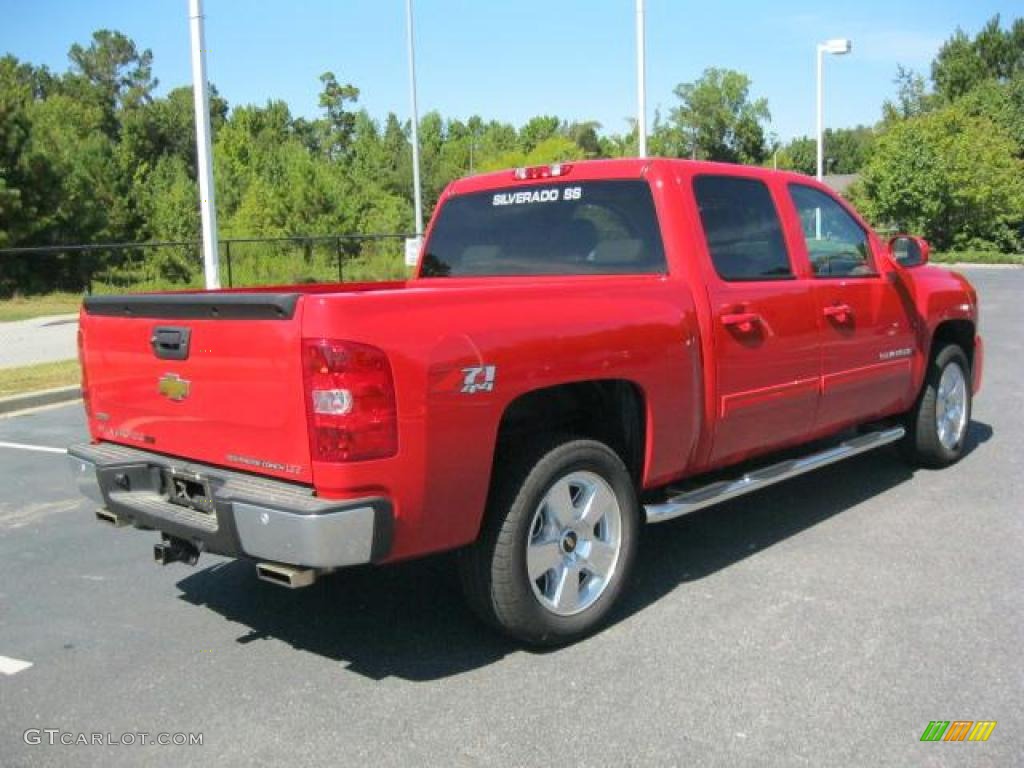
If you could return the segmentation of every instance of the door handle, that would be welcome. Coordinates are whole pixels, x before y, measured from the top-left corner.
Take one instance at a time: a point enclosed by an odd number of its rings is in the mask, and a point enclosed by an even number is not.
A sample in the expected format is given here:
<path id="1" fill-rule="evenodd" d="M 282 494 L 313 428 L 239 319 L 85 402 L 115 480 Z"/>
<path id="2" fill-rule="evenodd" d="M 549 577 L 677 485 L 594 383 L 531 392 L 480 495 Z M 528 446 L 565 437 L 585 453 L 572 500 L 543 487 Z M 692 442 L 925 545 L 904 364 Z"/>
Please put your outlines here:
<path id="1" fill-rule="evenodd" d="M 175 360 L 187 360 L 189 355 L 190 328 L 184 327 L 165 327 L 154 327 L 150 341 L 155 356 L 162 359 Z"/>
<path id="2" fill-rule="evenodd" d="M 748 312 L 741 312 L 739 313 L 729 313 L 721 315 L 721 321 L 723 325 L 736 328 L 736 330 L 742 333 L 749 333 L 754 330 L 755 324 L 763 324 L 763 319 L 758 313 Z"/>
<path id="3" fill-rule="evenodd" d="M 853 316 L 853 310 L 848 304 L 837 304 L 824 307 L 823 312 L 824 316 L 828 318 L 833 318 L 840 323 L 844 323 Z"/>

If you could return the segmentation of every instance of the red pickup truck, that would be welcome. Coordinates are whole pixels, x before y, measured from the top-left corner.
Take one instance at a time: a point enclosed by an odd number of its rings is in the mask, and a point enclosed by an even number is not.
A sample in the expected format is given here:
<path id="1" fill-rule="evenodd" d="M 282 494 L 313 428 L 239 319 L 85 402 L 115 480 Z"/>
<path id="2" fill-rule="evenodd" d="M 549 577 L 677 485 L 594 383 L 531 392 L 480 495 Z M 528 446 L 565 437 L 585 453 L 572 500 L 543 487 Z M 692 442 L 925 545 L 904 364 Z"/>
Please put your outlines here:
<path id="1" fill-rule="evenodd" d="M 889 443 L 900 443 L 912 462 L 939 467 L 960 458 L 983 362 L 976 293 L 963 277 L 928 264 L 928 244 L 905 235 L 883 243 L 845 201 L 809 177 L 749 167 L 662 159 L 625 159 L 522 168 L 454 181 L 443 193 L 425 240 L 416 276 L 408 281 L 95 297 L 84 300 L 79 334 L 83 392 L 92 442 L 69 449 L 82 491 L 101 505 L 100 520 L 161 532 L 156 561 L 195 563 L 201 551 L 254 560 L 259 578 L 296 588 L 345 565 L 387 563 L 457 548 L 468 601 L 486 620 L 521 640 L 538 644 L 566 642 L 598 627 L 628 582 L 642 522 L 661 522 Z"/>

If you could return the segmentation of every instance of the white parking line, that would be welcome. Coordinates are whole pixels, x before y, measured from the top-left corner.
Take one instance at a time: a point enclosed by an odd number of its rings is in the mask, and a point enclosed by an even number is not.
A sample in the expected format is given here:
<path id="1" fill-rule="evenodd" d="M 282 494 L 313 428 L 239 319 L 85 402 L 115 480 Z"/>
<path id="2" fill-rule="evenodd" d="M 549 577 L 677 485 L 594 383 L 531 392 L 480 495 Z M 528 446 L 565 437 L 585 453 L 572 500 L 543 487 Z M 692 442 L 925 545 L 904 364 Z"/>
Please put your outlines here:
<path id="1" fill-rule="evenodd" d="M 16 674 L 33 666 L 33 663 L 4 656 L 0 656 L 0 673 L 10 676 Z"/>
<path id="2" fill-rule="evenodd" d="M 0 448 L 7 448 L 48 453 L 66 454 L 67 450 L 63 448 L 50 447 L 0 441 Z"/>

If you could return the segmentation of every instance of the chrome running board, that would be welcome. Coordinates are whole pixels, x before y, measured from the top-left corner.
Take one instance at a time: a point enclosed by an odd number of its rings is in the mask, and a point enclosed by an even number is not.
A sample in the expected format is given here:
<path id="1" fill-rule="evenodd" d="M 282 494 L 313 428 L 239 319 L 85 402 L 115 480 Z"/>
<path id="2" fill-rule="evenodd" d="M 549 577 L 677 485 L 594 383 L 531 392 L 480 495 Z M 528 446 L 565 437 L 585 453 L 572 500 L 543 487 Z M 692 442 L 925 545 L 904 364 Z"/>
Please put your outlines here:
<path id="1" fill-rule="evenodd" d="M 905 435 L 904 427 L 893 427 L 884 430 L 863 434 L 821 451 L 799 458 L 787 460 L 749 472 L 736 479 L 720 481 L 673 496 L 663 503 L 645 505 L 646 518 L 649 523 L 663 522 L 769 486 L 782 481 L 896 441 Z"/>

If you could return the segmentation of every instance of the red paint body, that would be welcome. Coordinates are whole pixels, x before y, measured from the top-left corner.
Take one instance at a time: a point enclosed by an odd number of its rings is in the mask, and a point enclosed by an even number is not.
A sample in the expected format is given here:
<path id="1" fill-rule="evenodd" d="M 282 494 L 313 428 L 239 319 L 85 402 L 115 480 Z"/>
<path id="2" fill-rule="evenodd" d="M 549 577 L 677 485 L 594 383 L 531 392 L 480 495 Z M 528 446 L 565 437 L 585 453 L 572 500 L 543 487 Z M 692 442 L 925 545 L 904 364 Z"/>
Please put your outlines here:
<path id="1" fill-rule="evenodd" d="M 796 212 L 785 189 L 792 181 L 829 191 L 807 177 L 747 167 L 682 161 L 633 159 L 574 163 L 567 180 L 646 179 L 651 186 L 670 270 L 667 275 L 557 276 L 411 279 L 405 282 L 287 287 L 303 294 L 293 320 L 278 322 L 209 319 L 181 321 L 192 329 L 192 356 L 182 363 L 155 359 L 148 340 L 156 320 L 82 315 L 85 366 L 91 398 L 91 436 L 240 470 L 227 456 L 255 457 L 275 465 L 264 473 L 314 486 L 319 495 L 336 498 L 383 495 L 394 503 L 395 529 L 389 561 L 457 547 L 476 539 L 490 482 L 498 426 L 508 405 L 527 392 L 570 382 L 613 379 L 632 382 L 642 394 L 647 419 L 642 484 L 648 489 L 910 408 L 920 389 L 933 333 L 946 320 L 977 321 L 977 295 L 964 278 L 933 266 L 904 269 L 888 257 L 885 244 L 870 234 L 875 275 L 825 279 L 813 276 Z M 300 350 L 302 339 L 342 339 L 383 349 L 390 362 L 397 396 L 398 452 L 391 458 L 343 463 L 311 462 Z M 710 261 L 691 184 L 694 175 L 709 174 L 755 177 L 768 184 L 781 218 L 795 280 L 727 282 L 719 278 Z M 440 198 L 492 189 L 550 184 L 550 179 L 516 181 L 510 171 L 454 181 Z M 462 394 L 464 367 L 496 365 L 494 390 Z M 170 371 L 193 382 L 188 399 L 175 403 L 157 393 L 156 380 Z M 983 347 L 976 339 L 973 388 L 980 387 Z M 884 354 L 898 348 L 912 351 L 893 360 Z"/>

